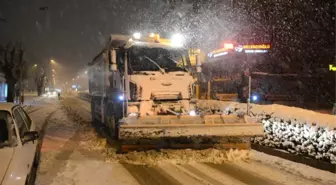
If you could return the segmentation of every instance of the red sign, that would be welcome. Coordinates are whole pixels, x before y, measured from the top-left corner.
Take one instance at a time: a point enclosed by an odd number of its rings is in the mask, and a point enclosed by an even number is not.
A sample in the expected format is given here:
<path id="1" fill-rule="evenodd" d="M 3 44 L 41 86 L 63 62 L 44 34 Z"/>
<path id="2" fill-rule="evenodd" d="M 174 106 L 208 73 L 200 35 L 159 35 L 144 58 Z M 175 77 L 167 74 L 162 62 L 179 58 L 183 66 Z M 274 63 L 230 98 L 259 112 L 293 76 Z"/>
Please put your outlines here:
<path id="1" fill-rule="evenodd" d="M 234 45 L 231 43 L 224 43 L 224 48 L 227 49 L 234 49 Z"/>

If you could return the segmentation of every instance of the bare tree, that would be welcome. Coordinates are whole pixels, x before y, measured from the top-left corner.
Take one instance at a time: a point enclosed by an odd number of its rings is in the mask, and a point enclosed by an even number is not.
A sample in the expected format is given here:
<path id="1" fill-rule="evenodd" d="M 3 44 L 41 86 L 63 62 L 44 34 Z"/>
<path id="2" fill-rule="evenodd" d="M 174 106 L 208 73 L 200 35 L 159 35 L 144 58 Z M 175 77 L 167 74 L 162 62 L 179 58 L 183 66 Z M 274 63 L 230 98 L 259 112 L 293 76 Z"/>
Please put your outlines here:
<path id="1" fill-rule="evenodd" d="M 2 69 L 3 69 L 8 87 L 7 92 L 7 102 L 14 102 L 15 86 L 17 83 L 20 88 L 22 83 L 18 83 L 20 79 L 24 79 L 27 75 L 25 66 L 25 62 L 23 59 L 24 52 L 22 48 L 22 46 L 20 42 L 16 42 L 15 44 L 9 43 L 5 46 L 0 46 L 0 64 Z"/>
<path id="2" fill-rule="evenodd" d="M 41 68 L 37 68 L 35 72 L 34 79 L 36 86 L 38 96 L 41 96 L 43 92 L 43 90 L 45 86 L 46 76 L 44 70 Z"/>

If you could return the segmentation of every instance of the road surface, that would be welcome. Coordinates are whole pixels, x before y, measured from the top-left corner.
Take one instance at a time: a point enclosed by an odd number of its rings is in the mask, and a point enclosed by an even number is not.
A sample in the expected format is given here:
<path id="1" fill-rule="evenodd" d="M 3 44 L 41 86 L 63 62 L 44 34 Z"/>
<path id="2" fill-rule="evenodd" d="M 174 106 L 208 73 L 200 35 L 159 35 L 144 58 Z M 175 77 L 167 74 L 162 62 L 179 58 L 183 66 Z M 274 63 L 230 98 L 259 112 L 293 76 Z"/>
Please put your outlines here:
<path id="1" fill-rule="evenodd" d="M 96 184 L 103 185 L 107 184 L 120 185 L 221 185 L 234 185 L 253 184 L 257 185 L 286 184 L 294 185 L 303 184 L 307 185 L 320 184 L 336 184 L 336 179 L 335 174 L 319 170 L 300 164 L 295 163 L 254 151 L 250 151 L 251 157 L 247 160 L 240 160 L 239 155 L 231 156 L 230 160 L 224 161 L 219 164 L 208 162 L 201 162 L 194 160 L 193 155 L 188 155 L 194 151 L 187 150 L 181 152 L 187 155 L 175 156 L 169 154 L 169 152 L 165 153 L 166 160 L 155 164 L 157 165 L 134 165 L 138 162 L 152 164 L 155 155 L 159 155 L 159 153 L 154 151 L 150 153 L 135 153 L 116 158 L 112 147 L 106 150 L 104 140 L 100 138 L 90 126 L 91 119 L 90 108 L 88 103 L 73 97 L 67 97 L 60 101 L 55 98 L 38 97 L 32 97 L 26 101 L 27 106 L 26 108 L 33 120 L 41 131 L 43 138 L 40 142 L 41 157 L 39 167 L 37 173 L 36 185 L 68 185 L 72 184 L 85 185 Z M 216 155 L 211 156 L 211 152 L 207 157 L 215 161 L 221 157 Z M 176 161 L 180 162 L 185 160 L 189 162 L 177 164 Z M 128 160 L 115 160 L 125 158 Z"/>

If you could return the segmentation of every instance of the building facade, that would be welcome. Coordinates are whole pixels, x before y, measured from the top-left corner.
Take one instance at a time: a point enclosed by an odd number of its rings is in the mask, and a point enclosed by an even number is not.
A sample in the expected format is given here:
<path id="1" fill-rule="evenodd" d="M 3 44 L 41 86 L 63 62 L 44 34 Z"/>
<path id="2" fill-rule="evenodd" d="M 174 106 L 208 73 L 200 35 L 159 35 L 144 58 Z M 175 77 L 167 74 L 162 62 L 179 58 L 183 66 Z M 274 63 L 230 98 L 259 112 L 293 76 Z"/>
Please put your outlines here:
<path id="1" fill-rule="evenodd" d="M 0 102 L 5 102 L 7 97 L 7 86 L 6 82 L 5 75 L 1 69 L 0 70 Z"/>

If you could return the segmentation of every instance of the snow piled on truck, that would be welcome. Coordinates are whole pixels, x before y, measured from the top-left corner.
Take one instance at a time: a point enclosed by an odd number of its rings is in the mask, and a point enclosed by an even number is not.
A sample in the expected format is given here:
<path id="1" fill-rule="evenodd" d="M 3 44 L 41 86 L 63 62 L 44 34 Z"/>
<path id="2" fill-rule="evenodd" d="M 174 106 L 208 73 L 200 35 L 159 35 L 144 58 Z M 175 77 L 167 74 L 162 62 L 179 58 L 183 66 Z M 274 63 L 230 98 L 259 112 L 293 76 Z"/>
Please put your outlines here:
<path id="1" fill-rule="evenodd" d="M 252 142 L 265 146 L 283 149 L 296 154 L 308 156 L 321 160 L 328 161 L 332 163 L 336 163 L 336 116 L 324 114 L 298 108 L 279 105 L 261 105 L 251 104 L 250 108 L 252 117 L 262 123 L 264 127 L 265 135 L 264 137 L 253 138 Z M 246 104 L 234 102 L 224 102 L 213 100 L 203 100 L 198 102 L 198 107 L 204 112 L 215 112 L 227 114 L 242 114 L 246 112 L 247 106 Z"/>

